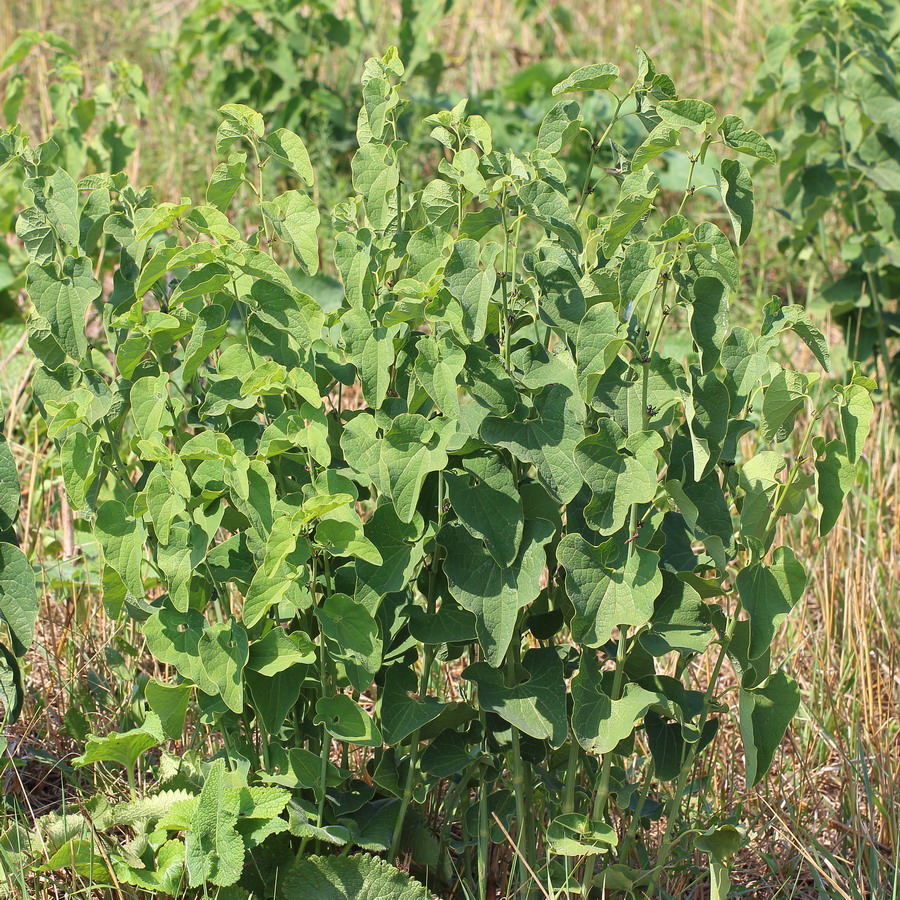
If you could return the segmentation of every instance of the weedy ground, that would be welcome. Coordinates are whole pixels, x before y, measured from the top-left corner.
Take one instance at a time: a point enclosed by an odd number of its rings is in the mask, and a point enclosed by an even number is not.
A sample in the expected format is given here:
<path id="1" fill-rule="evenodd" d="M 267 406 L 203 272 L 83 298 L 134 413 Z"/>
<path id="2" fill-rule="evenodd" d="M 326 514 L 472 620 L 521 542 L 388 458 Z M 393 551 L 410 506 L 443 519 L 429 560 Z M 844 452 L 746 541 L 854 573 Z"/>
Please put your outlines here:
<path id="1" fill-rule="evenodd" d="M 716 741 L 704 767 L 720 808 L 737 811 L 750 823 L 753 841 L 736 868 L 737 896 L 765 898 L 835 898 L 862 900 L 900 896 L 900 453 L 897 418 L 888 408 L 880 408 L 864 453 L 863 475 L 832 534 L 821 543 L 802 517 L 785 519 L 780 539 L 810 561 L 811 581 L 806 597 L 783 628 L 780 641 L 803 692 L 801 711 L 789 731 L 774 773 L 743 801 L 742 766 L 736 723 L 730 739 Z M 98 593 L 83 581 L 78 527 L 64 501 L 61 474 L 49 464 L 25 387 L 29 364 L 19 341 L 0 340 L 0 386 L 7 403 L 5 433 L 19 436 L 14 448 L 23 482 L 23 532 L 27 552 L 39 547 L 41 559 L 60 561 L 46 567 L 38 636 L 29 656 L 29 701 L 8 748 L 16 764 L 3 768 L 3 793 L 18 796 L 30 819 L 72 800 L 67 762 L 88 730 L 119 729 L 132 699 L 122 689 L 135 679 L 126 660 L 140 641 L 138 634 L 105 618 Z M 440 27 L 440 45 L 446 61 L 448 86 L 472 94 L 509 80 L 522 68 L 554 56 L 572 63 L 621 58 L 638 42 L 670 69 L 686 94 L 718 98 L 722 109 L 736 109 L 757 65 L 765 29 L 787 10 L 784 0 L 720 2 L 709 0 L 614 0 L 601 4 L 521 1 L 511 15 L 509 0 L 457 0 Z M 34 0 L 0 3 L 0 45 L 6 45 L 19 27 L 50 27 L 71 39 L 81 51 L 87 78 L 98 77 L 110 59 L 124 56 L 142 64 L 152 97 L 166 84 L 167 52 L 152 50 L 192 4 L 189 0 L 153 1 Z M 189 97 L 170 98 L 178 114 L 147 120 L 133 166 L 140 181 L 182 190 L 185 170 L 204 174 L 212 167 L 206 145 L 192 141 Z M 772 172 L 758 180 L 760 220 L 753 243 L 744 249 L 757 276 L 743 289 L 742 310 L 749 319 L 771 291 L 800 299 L 812 290 L 802 270 L 788 270 L 775 249 L 780 234 Z M 370 37 L 373 48 L 387 45 L 400 3 L 379 4 L 378 29 Z M 24 895 L 42 899 L 69 896 L 67 886 L 38 880 L 21 884 Z M 673 897 L 704 897 L 688 875 Z M 126 794 L 128 784 L 110 779 L 104 786 L 111 797 Z"/>

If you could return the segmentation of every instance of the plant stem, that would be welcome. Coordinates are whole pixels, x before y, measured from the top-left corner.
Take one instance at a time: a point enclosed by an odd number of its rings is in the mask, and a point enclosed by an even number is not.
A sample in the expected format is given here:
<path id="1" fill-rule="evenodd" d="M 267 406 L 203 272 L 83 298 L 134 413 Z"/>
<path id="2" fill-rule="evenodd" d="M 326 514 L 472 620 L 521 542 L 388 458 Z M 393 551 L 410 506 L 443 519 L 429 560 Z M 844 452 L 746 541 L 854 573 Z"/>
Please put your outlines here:
<path id="1" fill-rule="evenodd" d="M 570 737 L 569 755 L 567 762 L 565 780 L 565 790 L 563 798 L 562 809 L 562 813 L 571 813 L 575 811 L 575 792 L 577 776 L 577 769 L 580 755 L 579 750 L 579 745 L 573 733 Z"/>
<path id="2" fill-rule="evenodd" d="M 400 807 L 393 831 L 391 845 L 388 858 L 392 860 L 396 859 L 402 834 L 405 818 L 414 788 L 419 756 L 420 729 L 417 728 L 410 737 L 410 745 L 409 768 Z M 432 617 L 435 613 L 435 580 L 441 564 L 439 546 L 435 540 L 435 546 L 430 567 L 428 593 L 426 600 L 428 615 Z M 426 645 L 419 685 L 419 698 L 425 698 L 435 654 L 432 645 Z M 437 522 L 437 532 L 441 528 L 443 520 L 444 492 L 444 483 L 443 472 L 438 472 Z"/>
<path id="3" fill-rule="evenodd" d="M 528 826 L 528 822 L 525 767 L 521 755 L 520 738 L 519 731 L 515 726 L 511 726 L 512 749 L 510 755 L 511 777 L 514 789 L 518 827 L 518 837 L 520 848 L 528 865 L 532 870 L 536 869 L 534 834 Z M 507 655 L 506 666 L 506 677 L 507 687 L 513 687 L 516 681 L 521 637 L 517 628 Z M 525 897 L 530 896 L 530 880 L 525 887 Z M 515 872 L 518 860 L 517 855 L 513 860 L 511 870 Z"/>

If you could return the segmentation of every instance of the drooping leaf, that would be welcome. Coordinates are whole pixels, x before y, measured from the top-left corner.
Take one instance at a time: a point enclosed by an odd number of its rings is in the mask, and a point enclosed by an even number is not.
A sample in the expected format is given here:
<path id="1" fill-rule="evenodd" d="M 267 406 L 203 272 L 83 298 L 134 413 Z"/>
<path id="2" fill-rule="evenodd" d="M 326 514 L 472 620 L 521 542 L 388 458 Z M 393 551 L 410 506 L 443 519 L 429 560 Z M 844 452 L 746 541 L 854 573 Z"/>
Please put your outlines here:
<path id="1" fill-rule="evenodd" d="M 539 519 L 526 523 L 519 554 L 510 566 L 499 566 L 481 542 L 459 524 L 446 525 L 439 534 L 439 542 L 445 547 L 447 554 L 444 565 L 451 593 L 462 607 L 475 615 L 479 641 L 491 666 L 500 666 L 510 643 L 519 611 L 537 598 L 540 591 L 540 577 L 545 565 L 544 547 L 553 537 L 554 527 L 545 520 Z"/>
<path id="2" fill-rule="evenodd" d="M 464 670 L 462 677 L 477 684 L 480 708 L 495 713 L 527 735 L 540 740 L 548 740 L 552 747 L 559 747 L 565 742 L 567 731 L 565 708 L 565 686 L 561 661 L 558 651 L 552 647 L 528 650 L 521 661 L 526 677 L 512 685 L 507 684 L 502 671 L 482 662 L 472 664 Z"/>
<path id="3" fill-rule="evenodd" d="M 780 745 L 786 730 L 800 705 L 800 693 L 796 682 L 782 671 L 777 671 L 762 685 L 751 690 L 742 689 L 740 693 L 740 728 L 745 751 L 747 784 L 751 787 L 759 783 L 769 770 L 776 751 Z"/>

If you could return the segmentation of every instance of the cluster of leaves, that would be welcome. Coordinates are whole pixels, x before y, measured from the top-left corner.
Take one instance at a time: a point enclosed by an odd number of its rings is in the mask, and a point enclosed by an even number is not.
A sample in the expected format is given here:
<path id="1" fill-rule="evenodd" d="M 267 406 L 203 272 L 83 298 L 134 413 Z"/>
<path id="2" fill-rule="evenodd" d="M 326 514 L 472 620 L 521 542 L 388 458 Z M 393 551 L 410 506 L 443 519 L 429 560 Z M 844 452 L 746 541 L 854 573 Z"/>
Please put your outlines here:
<path id="1" fill-rule="evenodd" d="M 139 129 L 137 122 L 147 109 L 147 93 L 140 68 L 124 61 L 112 65 L 108 80 L 87 89 L 76 50 L 69 42 L 52 32 L 22 30 L 0 59 L 0 73 L 5 79 L 2 104 L 2 120 L 12 130 L 23 111 L 41 109 L 42 127 L 46 139 L 35 151 L 31 161 L 35 171 L 43 175 L 62 167 L 75 179 L 89 171 L 114 173 L 123 171 L 137 145 Z M 23 169 L 4 165 L 14 156 L 12 139 L 7 138 L 0 146 L 0 168 L 5 172 L 0 193 L 0 304 L 11 310 L 12 300 L 24 285 L 24 273 L 29 257 L 14 238 L 18 211 L 31 195 L 31 188 L 22 180 Z M 38 77 L 27 77 L 28 65 L 38 60 L 41 65 Z M 22 229 L 28 227 L 28 219 L 17 218 Z M 70 232 L 63 237 L 68 244 L 74 240 Z M 52 236 L 46 231 L 43 240 L 52 242 Z M 40 96 L 35 96 L 35 87 L 39 85 Z"/>
<path id="2" fill-rule="evenodd" d="M 795 3 L 791 20 L 774 26 L 768 35 L 765 58 L 752 103 L 759 107 L 774 96 L 777 120 L 787 123 L 772 136 L 779 153 L 779 171 L 791 233 L 781 249 L 816 266 L 825 285 L 813 294 L 844 327 L 851 360 L 880 359 L 889 389 L 900 384 L 900 317 L 896 308 L 900 292 L 900 43 L 900 14 L 891 0 L 852 0 L 836 3 L 825 0 L 803 0 Z"/>
<path id="3" fill-rule="evenodd" d="M 364 49 L 377 25 L 372 7 L 360 3 L 343 12 L 333 0 L 249 0 L 204 0 L 181 19 L 173 42 L 177 61 L 172 74 L 179 84 L 191 86 L 191 97 L 199 74 L 210 111 L 227 102 L 242 102 L 263 114 L 270 127 L 287 127 L 316 139 L 311 149 L 315 157 L 322 156 L 323 165 L 333 166 L 336 155 L 352 155 L 355 135 L 353 126 L 362 99 L 349 81 L 356 77 Z M 444 67 L 442 55 L 432 49 L 431 34 L 453 0 L 429 0 L 415 3 L 404 0 L 399 11 L 398 35 L 408 77 L 415 71 L 424 81 L 425 93 L 434 94 Z"/>
<path id="4" fill-rule="evenodd" d="M 511 896 L 537 878 L 554 892 L 639 891 L 651 896 L 673 852 L 708 854 L 715 897 L 728 892 L 728 862 L 742 833 L 723 813 L 687 828 L 680 818 L 701 751 L 713 740 L 735 688 L 749 786 L 768 770 L 800 699 L 795 681 L 771 658 L 777 628 L 805 593 L 806 572 L 790 547 L 773 546 L 781 516 L 819 514 L 823 535 L 833 526 L 851 482 L 873 408 L 863 376 L 829 393 L 817 376 L 781 364 L 785 334 L 803 339 L 826 372 L 828 346 L 799 306 L 769 305 L 760 334 L 729 325 L 729 301 L 740 290 L 736 247 L 747 239 L 753 219 L 752 177 L 743 162 L 727 154 L 771 159 L 771 147 L 735 116 L 722 117 L 705 101 L 680 98 L 671 79 L 639 52 L 637 78 L 623 83 L 618 66 L 584 66 L 556 85 L 535 143 L 527 154 L 495 150 L 490 124 L 461 104 L 427 118 L 442 159 L 424 184 L 409 183 L 400 120 L 404 66 L 395 50 L 366 63 L 353 168 L 353 194 L 333 208 L 342 298 L 337 310 L 296 289 L 289 267 L 318 272 L 316 177 L 302 138 L 242 104 L 226 104 L 216 138 L 221 155 L 203 202 L 158 202 L 120 176 L 39 174 L 35 156 L 14 132 L 2 138 L 30 177 L 34 201 L 19 230 L 31 259 L 29 344 L 38 362 L 31 388 L 54 441 L 71 505 L 102 550 L 102 601 L 111 616 L 133 620 L 155 665 L 136 687 L 145 719 L 130 731 L 90 737 L 79 765 L 122 765 L 136 800 L 157 812 L 64 834 L 46 865 L 113 873 L 120 884 L 240 886 L 296 898 L 307 882 L 397 879 L 378 862 L 305 855 L 334 848 L 406 854 L 428 883 L 445 894 L 487 897 L 493 855 L 515 834 L 519 854 L 506 856 Z M 190 761 L 173 775 L 171 757 L 154 747 L 208 730 L 221 737 L 214 759 Z M 645 139 L 611 171 L 596 169 L 623 118 L 637 118 Z M 702 216 L 698 163 L 714 164 L 730 235 Z M 688 179 L 670 211 L 654 170 L 663 154 L 686 154 Z M 569 188 L 562 160 L 584 129 L 593 135 L 582 189 Z M 587 120 L 575 95 L 606 91 L 613 100 L 608 121 Z M 135 766 L 185 797 L 138 798 Z M 96 278 L 88 257 L 91 241 L 118 263 L 108 285 Z M 257 230 L 242 236 L 227 215 L 237 207 L 257 216 Z M 618 190 L 607 208 L 592 189 L 611 174 Z M 826 442 L 821 413 L 833 407 L 841 436 Z M 719 680 L 730 658 L 738 685 Z"/>
<path id="5" fill-rule="evenodd" d="M 15 528 L 20 512 L 20 487 L 16 464 L 5 435 L 0 432 L 0 625 L 4 626 L 0 634 L 0 726 L 15 722 L 19 716 L 24 698 L 20 661 L 33 641 L 38 611 L 38 603 L 34 570 L 19 546 Z M 6 749 L 6 737 L 0 733 L 0 753 Z"/>

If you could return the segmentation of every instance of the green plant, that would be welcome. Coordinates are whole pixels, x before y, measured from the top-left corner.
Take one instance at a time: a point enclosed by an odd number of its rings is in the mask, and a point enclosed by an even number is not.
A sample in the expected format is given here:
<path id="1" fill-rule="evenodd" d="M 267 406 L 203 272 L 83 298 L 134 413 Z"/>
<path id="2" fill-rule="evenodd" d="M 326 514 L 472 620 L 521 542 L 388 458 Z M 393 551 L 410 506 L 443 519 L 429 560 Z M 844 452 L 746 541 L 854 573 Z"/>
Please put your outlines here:
<path id="1" fill-rule="evenodd" d="M 87 89 L 76 49 L 70 43 L 53 32 L 22 29 L 0 59 L 0 74 L 4 81 L 2 120 L 12 130 L 25 110 L 33 119 L 25 119 L 25 127 L 43 141 L 32 158 L 33 175 L 46 175 L 62 167 L 75 179 L 90 172 L 121 172 L 126 167 L 139 142 L 137 121 L 147 110 L 147 94 L 140 68 L 121 60 L 109 66 L 108 79 Z M 5 173 L 0 196 L 0 305 L 7 316 L 15 312 L 14 299 L 24 285 L 24 270 L 30 258 L 14 235 L 16 213 L 31 194 L 21 178 L 22 168 L 6 166 L 13 156 L 9 142 L 0 147 L 0 169 Z M 86 236 L 86 251 L 91 252 L 90 238 Z M 25 229 L 27 216 L 17 218 Z"/>
<path id="2" fill-rule="evenodd" d="M 745 165 L 714 150 L 772 158 L 762 137 L 700 100 L 682 98 L 642 51 L 630 86 L 610 63 L 582 68 L 563 80 L 529 154 L 497 153 L 488 121 L 459 105 L 425 119 L 444 152 L 433 179 L 420 187 L 404 178 L 402 63 L 393 49 L 365 66 L 352 195 L 332 211 L 343 298 L 332 312 L 295 288 L 284 267 L 290 256 L 307 277 L 320 269 L 313 169 L 301 138 L 241 104 L 224 105 L 215 144 L 227 158 L 212 174 L 204 203 L 161 202 L 116 175 L 73 180 L 62 170 L 33 178 L 35 206 L 20 230 L 28 250 L 29 344 L 40 364 L 31 385 L 58 456 L 83 543 L 99 545 L 106 612 L 136 623 L 143 638 L 132 728 L 90 737 L 78 763 L 100 788 L 104 769 L 127 774 L 131 802 L 108 810 L 100 790 L 85 815 L 37 823 L 38 844 L 52 849 L 42 868 L 171 893 L 237 883 L 257 895 L 299 898 L 310 878 L 384 892 L 388 869 L 364 858 L 327 856 L 331 848 L 403 855 L 432 890 L 450 896 L 486 898 L 500 870 L 509 896 L 635 893 L 655 896 L 667 866 L 689 866 L 693 849 L 707 854 L 713 896 L 727 895 L 730 859 L 744 840 L 736 818 L 705 803 L 701 761 L 735 690 L 749 786 L 763 780 L 799 702 L 799 688 L 769 651 L 778 627 L 803 596 L 807 572 L 789 547 L 775 545 L 778 520 L 810 506 L 827 534 L 849 490 L 872 413 L 871 382 L 861 375 L 827 395 L 819 380 L 775 361 L 790 330 L 828 371 L 828 346 L 800 307 L 770 303 L 760 335 L 728 324 L 729 299 L 741 288 L 735 245 L 746 240 L 753 218 L 752 183 Z M 595 164 L 625 117 L 638 119 L 649 134 L 607 174 L 619 186 L 614 206 L 600 210 L 590 190 Z M 687 182 L 668 213 L 651 165 L 663 152 L 688 155 Z M 705 217 L 694 169 L 713 161 L 733 240 Z M 560 158 L 584 128 L 593 136 L 583 189 L 570 191 Z M 117 263 L 110 286 L 98 282 L 81 245 L 88 232 Z M 613 113 L 604 124 L 586 122 L 573 93 L 609 91 Z M 33 177 L 37 158 L 13 132 L 3 144 Z M 249 206 L 258 228 L 243 238 L 225 212 Z M 833 407 L 841 436 L 825 442 L 822 413 Z M 446 692 L 444 674 L 462 670 L 459 691 Z M 800 424 L 804 435 L 793 458 L 786 441 Z M 160 744 L 188 743 L 180 762 Z"/>
<path id="3" fill-rule="evenodd" d="M 771 136 L 780 155 L 779 173 L 784 189 L 785 214 L 793 232 L 781 242 L 792 258 L 813 266 L 819 280 L 812 279 L 807 301 L 822 308 L 844 327 L 850 360 L 874 359 L 888 378 L 883 388 L 893 392 L 900 381 L 900 359 L 896 344 L 900 329 L 897 305 L 900 289 L 900 95 L 898 88 L 900 17 L 895 3 L 884 0 L 803 0 L 794 4 L 790 21 L 774 26 L 768 35 L 765 60 L 752 102 L 758 108 L 774 97 L 775 120 L 786 123 Z"/>
<path id="4" fill-rule="evenodd" d="M 309 3 L 298 0 L 204 0 L 181 19 L 173 44 L 177 63 L 173 74 L 182 87 L 201 77 L 210 112 L 226 102 L 242 102 L 263 114 L 270 128 L 287 127 L 303 135 L 320 166 L 331 167 L 342 155 L 353 155 L 355 134 L 354 125 L 362 99 L 356 86 L 365 52 L 378 25 L 373 8 L 358 3 L 351 14 L 340 12 L 331 0 Z M 453 3 L 446 0 L 429 0 L 423 3 L 402 2 L 396 32 L 407 67 L 407 79 L 417 70 L 429 95 L 434 93 L 444 67 L 441 54 L 432 50 L 430 32 Z"/>

